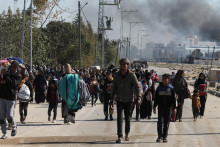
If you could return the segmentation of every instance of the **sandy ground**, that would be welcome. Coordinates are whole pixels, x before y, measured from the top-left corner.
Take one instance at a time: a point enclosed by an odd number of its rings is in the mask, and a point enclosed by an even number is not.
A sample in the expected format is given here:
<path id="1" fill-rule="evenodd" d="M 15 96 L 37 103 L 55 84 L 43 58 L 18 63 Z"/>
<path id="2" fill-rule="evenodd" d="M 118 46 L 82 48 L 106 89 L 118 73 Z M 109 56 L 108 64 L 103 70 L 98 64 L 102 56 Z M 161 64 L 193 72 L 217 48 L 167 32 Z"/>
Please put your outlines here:
<path id="1" fill-rule="evenodd" d="M 90 103 L 76 114 L 76 124 L 68 125 L 64 125 L 61 116 L 61 110 L 59 104 L 57 120 L 55 124 L 47 121 L 48 117 L 47 114 L 48 104 L 29 104 L 28 111 L 27 124 L 23 125 L 19 121 L 18 104 L 16 110 L 16 119 L 18 126 L 18 132 L 17 136 L 12 138 L 10 135 L 10 131 L 8 132 L 9 138 L 6 140 L 0 140 L 0 146 L 76 146 L 110 146 L 108 147 L 119 146 L 114 142 L 117 138 L 117 132 L 116 119 L 113 121 L 104 121 L 103 105 L 99 103 L 96 107 L 91 107 Z M 138 123 L 133 119 L 131 123 L 131 139 L 128 143 L 124 141 L 120 146 L 132 147 L 135 146 L 151 146 L 155 147 L 160 146 L 173 146 L 177 147 L 186 146 L 193 146 L 191 147 L 199 146 L 203 147 L 204 146 L 215 147 L 220 146 L 220 104 L 220 99 L 212 95 L 208 95 L 208 99 L 207 101 L 205 115 L 202 119 L 198 119 L 195 123 L 193 120 L 191 104 L 191 100 L 189 99 L 185 100 L 183 118 L 183 122 L 171 122 L 170 125 L 168 140 L 169 142 L 165 144 L 163 143 L 156 143 L 157 133 L 156 127 L 157 125 L 157 114 L 153 116 L 152 120 L 142 120 Z M 156 69 L 162 73 L 168 71 L 165 69 Z M 115 113 L 113 118 L 116 118 Z"/>

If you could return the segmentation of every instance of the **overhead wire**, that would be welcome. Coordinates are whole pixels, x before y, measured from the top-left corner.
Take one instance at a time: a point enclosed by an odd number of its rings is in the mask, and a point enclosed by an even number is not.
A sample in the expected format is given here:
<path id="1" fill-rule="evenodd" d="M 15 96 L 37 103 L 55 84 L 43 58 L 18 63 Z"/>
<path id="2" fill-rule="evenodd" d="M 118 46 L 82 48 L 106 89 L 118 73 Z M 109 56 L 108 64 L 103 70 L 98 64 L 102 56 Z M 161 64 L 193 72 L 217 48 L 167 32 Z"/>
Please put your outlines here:
<path id="1" fill-rule="evenodd" d="M 67 13 L 72 13 L 70 14 L 77 12 L 79 10 L 72 11 L 68 11 L 62 8 L 55 2 L 55 4 L 58 8 Z"/>

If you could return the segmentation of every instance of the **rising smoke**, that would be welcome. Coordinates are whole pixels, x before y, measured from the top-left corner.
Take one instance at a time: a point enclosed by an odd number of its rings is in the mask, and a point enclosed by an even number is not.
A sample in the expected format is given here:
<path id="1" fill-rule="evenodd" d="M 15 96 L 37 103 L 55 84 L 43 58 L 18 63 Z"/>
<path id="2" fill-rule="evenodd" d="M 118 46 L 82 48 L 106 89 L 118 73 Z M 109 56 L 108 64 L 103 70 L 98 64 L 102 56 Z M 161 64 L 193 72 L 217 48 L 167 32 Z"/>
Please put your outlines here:
<path id="1" fill-rule="evenodd" d="M 131 16 L 129 21 L 133 19 L 139 19 L 144 22 L 144 25 L 151 30 L 151 36 L 160 40 L 172 39 L 176 38 L 195 34 L 199 36 L 203 40 L 216 41 L 220 41 L 220 14 L 213 5 L 210 4 L 210 0 L 136 0 L 123 0 L 127 3 L 126 5 L 126 9 L 135 9 L 139 12 Z M 216 5 L 220 4 L 216 3 Z"/>

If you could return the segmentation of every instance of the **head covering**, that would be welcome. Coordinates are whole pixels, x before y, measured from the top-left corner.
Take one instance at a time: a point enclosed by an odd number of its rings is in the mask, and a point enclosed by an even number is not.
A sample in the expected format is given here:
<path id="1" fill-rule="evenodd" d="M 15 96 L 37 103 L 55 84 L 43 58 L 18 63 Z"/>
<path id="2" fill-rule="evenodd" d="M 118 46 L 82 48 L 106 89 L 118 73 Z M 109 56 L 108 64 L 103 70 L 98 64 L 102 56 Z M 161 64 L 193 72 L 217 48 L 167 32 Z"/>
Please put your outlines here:
<path id="1" fill-rule="evenodd" d="M 197 85 L 204 84 L 205 84 L 205 79 L 206 77 L 204 73 L 200 73 L 198 78 Z M 202 76 L 204 76 L 204 79 L 199 78 Z"/>
<path id="2" fill-rule="evenodd" d="M 184 70 L 178 70 L 176 76 L 177 77 L 179 78 L 183 76 L 181 76 L 184 72 Z"/>
<path id="3" fill-rule="evenodd" d="M 148 71 L 145 75 L 145 79 L 147 80 L 150 75 L 150 78 L 152 74 L 149 72 Z"/>
<path id="4" fill-rule="evenodd" d="M 17 67 L 19 66 L 19 62 L 15 60 L 11 62 L 11 65 L 15 65 L 13 66 Z"/>
<path id="5" fill-rule="evenodd" d="M 128 58 L 123 58 L 118 62 L 121 64 L 130 64 L 130 60 L 129 62 Z"/>
<path id="6" fill-rule="evenodd" d="M 37 70 L 42 74 L 43 74 L 43 68 L 41 67 Z"/>

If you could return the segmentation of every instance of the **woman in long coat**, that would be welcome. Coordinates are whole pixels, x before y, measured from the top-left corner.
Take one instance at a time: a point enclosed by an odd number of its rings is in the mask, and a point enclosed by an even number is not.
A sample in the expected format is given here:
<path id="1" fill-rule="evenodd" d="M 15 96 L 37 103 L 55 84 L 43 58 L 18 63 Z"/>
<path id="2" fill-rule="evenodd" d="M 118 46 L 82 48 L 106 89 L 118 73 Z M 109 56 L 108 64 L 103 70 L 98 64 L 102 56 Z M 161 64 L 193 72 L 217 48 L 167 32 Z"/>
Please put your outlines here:
<path id="1" fill-rule="evenodd" d="M 46 92 L 45 94 L 47 88 L 47 84 L 45 76 L 44 77 L 42 68 L 39 68 L 38 73 L 38 74 L 35 79 L 34 82 L 33 86 L 34 84 L 35 93 L 35 100 L 37 104 L 42 103 L 46 102 L 45 101 L 46 96 Z"/>
<path id="2" fill-rule="evenodd" d="M 172 81 L 172 86 L 173 86 L 175 91 L 178 96 L 178 98 L 177 103 L 178 101 L 177 113 L 176 120 L 180 120 L 178 121 L 182 122 L 182 115 L 183 111 L 184 99 L 189 98 L 190 96 L 189 92 L 188 85 L 184 77 L 185 75 L 184 71 L 182 70 L 178 70 L 178 71 L 175 77 Z"/>

